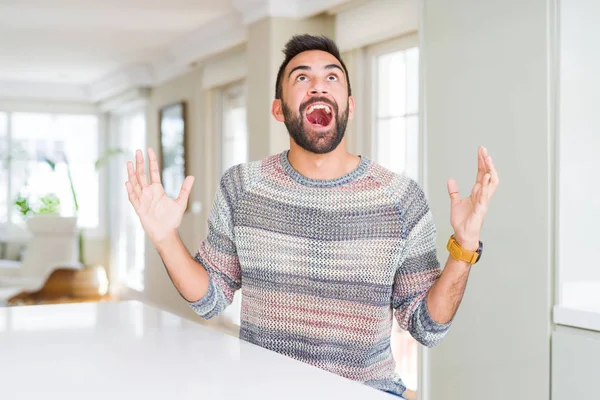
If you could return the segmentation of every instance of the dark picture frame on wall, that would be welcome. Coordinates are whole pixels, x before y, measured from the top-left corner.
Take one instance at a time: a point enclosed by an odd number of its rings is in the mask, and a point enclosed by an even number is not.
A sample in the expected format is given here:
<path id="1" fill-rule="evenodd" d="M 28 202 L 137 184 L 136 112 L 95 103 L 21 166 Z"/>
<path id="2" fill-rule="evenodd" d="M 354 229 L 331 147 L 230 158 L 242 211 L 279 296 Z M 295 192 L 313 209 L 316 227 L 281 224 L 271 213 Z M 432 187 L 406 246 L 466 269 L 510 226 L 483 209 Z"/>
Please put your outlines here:
<path id="1" fill-rule="evenodd" d="M 180 189 L 187 174 L 187 156 L 186 151 L 187 133 L 186 102 L 181 101 L 162 107 L 159 111 L 159 132 L 161 181 L 167 195 L 174 199 L 178 197 Z"/>

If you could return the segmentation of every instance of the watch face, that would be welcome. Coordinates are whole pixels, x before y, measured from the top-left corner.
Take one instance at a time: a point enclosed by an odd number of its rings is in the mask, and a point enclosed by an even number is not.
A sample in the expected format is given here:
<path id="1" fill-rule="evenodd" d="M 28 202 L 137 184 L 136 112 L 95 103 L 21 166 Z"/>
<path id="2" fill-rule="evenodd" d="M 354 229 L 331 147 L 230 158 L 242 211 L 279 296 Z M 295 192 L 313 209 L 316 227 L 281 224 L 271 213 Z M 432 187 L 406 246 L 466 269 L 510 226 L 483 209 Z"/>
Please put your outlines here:
<path id="1" fill-rule="evenodd" d="M 478 260 L 477 258 L 477 262 L 480 261 L 480 260 L 482 256 L 483 248 L 483 244 L 480 240 L 479 242 L 479 246 L 477 252 L 479 255 Z"/>

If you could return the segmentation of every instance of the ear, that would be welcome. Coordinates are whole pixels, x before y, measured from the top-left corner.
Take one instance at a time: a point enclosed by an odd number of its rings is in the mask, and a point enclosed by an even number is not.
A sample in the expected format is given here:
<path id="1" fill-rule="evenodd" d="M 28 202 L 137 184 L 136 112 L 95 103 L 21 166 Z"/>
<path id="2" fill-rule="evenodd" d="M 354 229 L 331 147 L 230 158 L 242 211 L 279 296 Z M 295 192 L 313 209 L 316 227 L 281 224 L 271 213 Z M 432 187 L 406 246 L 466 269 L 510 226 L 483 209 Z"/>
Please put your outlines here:
<path id="1" fill-rule="evenodd" d="M 284 117 L 282 107 L 282 103 L 281 99 L 275 99 L 272 104 L 272 114 L 276 120 L 280 122 L 284 122 Z"/>
<path id="2" fill-rule="evenodd" d="M 352 120 L 353 118 L 355 105 L 354 100 L 355 99 L 351 96 L 350 95 L 348 100 L 349 116 L 348 115 L 349 120 Z"/>

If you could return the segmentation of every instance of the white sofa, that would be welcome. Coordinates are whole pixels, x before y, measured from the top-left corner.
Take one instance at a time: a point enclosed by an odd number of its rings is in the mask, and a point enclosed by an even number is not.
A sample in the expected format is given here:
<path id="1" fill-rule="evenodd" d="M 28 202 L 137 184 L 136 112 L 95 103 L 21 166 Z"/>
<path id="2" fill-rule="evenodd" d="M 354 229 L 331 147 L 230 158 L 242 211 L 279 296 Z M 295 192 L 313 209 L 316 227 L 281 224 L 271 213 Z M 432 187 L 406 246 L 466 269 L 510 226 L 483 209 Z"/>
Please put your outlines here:
<path id="1" fill-rule="evenodd" d="M 50 274 L 57 268 L 71 267 L 77 269 L 82 267 L 77 261 L 78 257 L 77 234 L 76 217 L 63 217 L 47 215 L 31 216 L 27 222 L 27 236 L 12 233 L 11 239 L 25 238 L 26 248 L 21 261 L 9 260 L 0 260 L 0 305 L 6 302 L 10 297 L 25 290 L 31 291 L 40 289 Z"/>

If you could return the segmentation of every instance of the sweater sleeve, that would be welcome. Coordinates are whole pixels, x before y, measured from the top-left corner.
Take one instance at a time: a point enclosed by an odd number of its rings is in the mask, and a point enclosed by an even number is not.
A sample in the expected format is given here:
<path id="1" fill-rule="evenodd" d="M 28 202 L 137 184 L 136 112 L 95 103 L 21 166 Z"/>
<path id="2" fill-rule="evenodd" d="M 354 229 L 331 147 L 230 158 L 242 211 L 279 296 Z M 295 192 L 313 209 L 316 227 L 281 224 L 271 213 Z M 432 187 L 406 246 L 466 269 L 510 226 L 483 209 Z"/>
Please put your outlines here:
<path id="1" fill-rule="evenodd" d="M 410 192 L 412 197 L 408 200 L 404 219 L 406 240 L 404 249 L 395 276 L 393 288 L 392 305 L 395 310 L 395 316 L 401 328 L 408 330 L 417 341 L 427 347 L 432 347 L 438 344 L 444 337 L 448 331 L 452 321 L 445 324 L 440 324 L 433 320 L 427 307 L 426 300 L 430 288 L 442 273 L 436 253 L 436 230 L 432 214 L 423 192 L 416 183 L 412 183 Z"/>
<path id="2" fill-rule="evenodd" d="M 241 269 L 235 243 L 233 218 L 234 204 L 236 196 L 236 185 L 232 184 L 231 171 L 224 174 L 216 193 L 208 221 L 208 235 L 201 243 L 195 255 L 194 259 L 205 268 L 209 276 L 209 285 L 207 293 L 200 299 L 189 304 L 194 311 L 202 318 L 209 319 L 219 315 L 225 308 L 231 304 L 235 292 L 241 288 Z"/>

